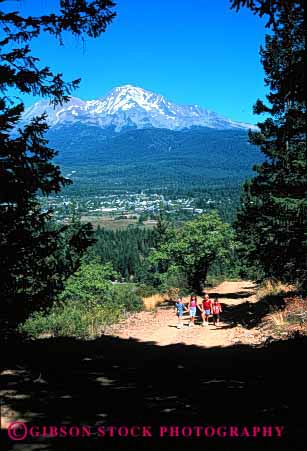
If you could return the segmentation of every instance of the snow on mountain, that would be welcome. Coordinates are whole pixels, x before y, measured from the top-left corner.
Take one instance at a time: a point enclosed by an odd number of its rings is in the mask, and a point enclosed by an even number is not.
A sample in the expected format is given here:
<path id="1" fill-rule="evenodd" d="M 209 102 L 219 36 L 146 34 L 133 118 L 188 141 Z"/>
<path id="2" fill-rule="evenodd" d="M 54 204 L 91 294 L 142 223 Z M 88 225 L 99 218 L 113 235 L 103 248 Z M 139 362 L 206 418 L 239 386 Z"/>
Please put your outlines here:
<path id="1" fill-rule="evenodd" d="M 47 120 L 51 127 L 77 122 L 89 125 L 95 125 L 103 128 L 113 126 L 117 132 L 125 127 L 132 126 L 139 128 L 151 127 L 178 130 L 195 126 L 202 126 L 217 129 L 255 129 L 256 127 L 250 124 L 233 121 L 196 105 L 178 105 L 155 93 L 132 85 L 125 85 L 112 89 L 106 96 L 96 100 L 84 101 L 75 97 L 71 97 L 69 102 L 55 108 L 46 100 L 37 102 L 26 110 L 22 118 L 22 123 L 28 122 L 33 117 L 45 112 L 49 115 Z"/>

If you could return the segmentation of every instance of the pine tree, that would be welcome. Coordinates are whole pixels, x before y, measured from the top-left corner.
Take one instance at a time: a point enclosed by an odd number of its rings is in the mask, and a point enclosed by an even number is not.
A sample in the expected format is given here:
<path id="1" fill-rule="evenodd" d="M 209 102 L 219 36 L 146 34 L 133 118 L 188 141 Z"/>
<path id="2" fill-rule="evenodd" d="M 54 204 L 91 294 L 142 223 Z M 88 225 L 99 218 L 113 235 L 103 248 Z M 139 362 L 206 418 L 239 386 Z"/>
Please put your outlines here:
<path id="1" fill-rule="evenodd" d="M 159 247 L 166 240 L 167 240 L 168 236 L 171 236 L 173 231 L 173 227 L 172 223 L 168 220 L 167 216 L 163 209 L 161 209 L 159 214 L 157 218 L 157 222 L 156 226 L 154 230 L 154 235 L 156 243 L 156 247 Z"/>
<path id="2" fill-rule="evenodd" d="M 259 131 L 249 133 L 250 142 L 259 146 L 265 156 L 265 163 L 254 168 L 257 174 L 252 180 L 246 183 L 236 225 L 239 238 L 242 242 L 250 262 L 261 264 L 266 276 L 279 278 L 289 282 L 306 281 L 306 170 L 306 110 L 304 68 L 305 45 L 304 26 L 304 6 L 302 0 L 283 1 L 279 0 L 251 1 L 237 0 L 232 2 L 232 7 L 248 6 L 255 14 L 268 15 L 267 27 L 271 28 L 271 33 L 265 36 L 265 45 L 260 51 L 261 59 L 265 72 L 265 82 L 271 91 L 267 94 L 268 105 L 258 99 L 253 110 L 257 114 L 265 113 L 268 117 L 264 122 L 258 123 Z"/>
<path id="3" fill-rule="evenodd" d="M 78 86 L 79 80 L 65 82 L 60 74 L 54 74 L 49 67 L 40 68 L 39 59 L 32 55 L 30 45 L 31 41 L 42 33 L 52 35 L 62 43 L 62 33 L 69 32 L 76 36 L 98 37 L 112 20 L 115 14 L 111 9 L 115 4 L 109 0 L 61 0 L 58 14 L 54 13 L 38 17 L 23 17 L 17 12 L 0 11 L 0 22 L 2 26 L 0 62 L 0 149 L 0 289 L 2 298 L 0 306 L 0 317 L 20 319 L 32 310 L 42 306 L 47 307 L 63 287 L 64 280 L 78 267 L 82 253 L 92 242 L 92 233 L 89 225 L 74 224 L 70 227 L 59 227 L 52 223 L 50 211 L 43 211 L 38 200 L 38 195 L 47 196 L 51 193 L 55 193 L 71 182 L 62 176 L 59 167 L 53 164 L 52 159 L 57 153 L 49 147 L 44 135 L 48 128 L 45 115 L 33 118 L 31 122 L 22 128 L 18 128 L 18 123 L 24 110 L 24 105 L 18 97 L 18 93 L 48 98 L 53 105 L 61 104 L 67 101 L 73 89 Z"/>

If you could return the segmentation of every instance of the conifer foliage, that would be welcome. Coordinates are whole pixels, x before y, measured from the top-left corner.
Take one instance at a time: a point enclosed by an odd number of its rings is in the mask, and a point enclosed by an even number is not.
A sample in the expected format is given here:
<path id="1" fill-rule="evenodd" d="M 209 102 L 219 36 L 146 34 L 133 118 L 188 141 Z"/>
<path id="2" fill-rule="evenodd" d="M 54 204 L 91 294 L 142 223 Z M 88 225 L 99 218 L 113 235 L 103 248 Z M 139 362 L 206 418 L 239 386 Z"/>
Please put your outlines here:
<path id="1" fill-rule="evenodd" d="M 304 6 L 302 0 L 273 0 L 257 1 L 233 0 L 231 6 L 238 9 L 242 6 L 247 6 L 256 14 L 269 17 L 266 25 L 271 31 L 266 35 L 264 47 L 260 51 L 261 59 L 265 73 L 265 82 L 269 89 L 266 103 L 258 99 L 253 109 L 256 114 L 266 113 L 266 120 L 258 124 L 259 131 L 250 133 L 250 142 L 259 146 L 266 158 L 264 163 L 254 168 L 257 174 L 253 179 L 245 184 L 244 194 L 236 225 L 238 234 L 249 260 L 262 266 L 267 276 L 276 277 L 289 282 L 306 281 L 306 211 L 306 109 L 304 73 L 305 40 L 304 33 Z"/>
<path id="2" fill-rule="evenodd" d="M 59 167 L 53 164 L 52 160 L 57 152 L 49 147 L 44 135 L 47 129 L 45 114 L 35 118 L 23 128 L 18 128 L 18 122 L 24 110 L 24 105 L 17 93 L 39 96 L 49 99 L 52 104 L 61 104 L 67 101 L 73 89 L 77 87 L 80 80 L 65 82 L 61 74 L 56 74 L 48 67 L 40 67 L 39 59 L 32 54 L 30 43 L 43 32 L 52 35 L 63 45 L 62 34 L 68 32 L 81 37 L 98 37 L 103 33 L 116 14 L 111 10 L 115 5 L 111 0 L 59 0 L 58 5 L 58 12 L 38 17 L 24 17 L 16 11 L 8 11 L 15 4 L 0 0 L 0 22 L 2 27 L 0 47 L 0 193 L 0 265 L 1 317 L 10 317 L 21 318 L 32 310 L 42 306 L 50 305 L 58 291 L 62 289 L 64 280 L 75 271 L 79 264 L 82 253 L 92 242 L 91 226 L 74 224 L 70 227 L 60 227 L 52 224 L 50 211 L 43 211 L 37 200 L 37 194 L 47 195 L 59 192 L 63 186 L 67 185 L 71 182 L 62 176 Z"/>

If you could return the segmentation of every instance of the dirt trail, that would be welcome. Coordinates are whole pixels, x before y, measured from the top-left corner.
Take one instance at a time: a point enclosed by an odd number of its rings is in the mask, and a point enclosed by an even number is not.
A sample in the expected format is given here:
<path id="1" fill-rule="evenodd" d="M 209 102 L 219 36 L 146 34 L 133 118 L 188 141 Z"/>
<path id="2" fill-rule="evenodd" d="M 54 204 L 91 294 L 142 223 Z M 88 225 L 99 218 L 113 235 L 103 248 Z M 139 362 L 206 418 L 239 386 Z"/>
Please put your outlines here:
<path id="1" fill-rule="evenodd" d="M 208 327 L 203 327 L 199 317 L 194 327 L 188 327 L 189 317 L 187 313 L 184 316 L 184 325 L 182 329 L 176 329 L 177 320 L 173 306 L 168 304 L 163 304 L 157 308 L 156 312 L 142 312 L 132 316 L 113 329 L 110 335 L 115 335 L 121 338 L 133 338 L 140 341 L 153 342 L 158 345 L 164 346 L 172 344 L 181 343 L 206 347 L 227 346 L 239 342 L 243 343 L 256 344 L 260 343 L 263 339 L 260 332 L 257 328 L 251 329 L 246 329 L 240 325 L 236 325 L 232 320 L 231 307 L 239 306 L 240 304 L 257 302 L 255 294 L 255 283 L 248 281 L 243 281 L 231 282 L 227 281 L 222 283 L 213 289 L 207 291 L 213 295 L 217 294 L 223 307 L 220 325 L 216 327 L 210 322 Z"/>

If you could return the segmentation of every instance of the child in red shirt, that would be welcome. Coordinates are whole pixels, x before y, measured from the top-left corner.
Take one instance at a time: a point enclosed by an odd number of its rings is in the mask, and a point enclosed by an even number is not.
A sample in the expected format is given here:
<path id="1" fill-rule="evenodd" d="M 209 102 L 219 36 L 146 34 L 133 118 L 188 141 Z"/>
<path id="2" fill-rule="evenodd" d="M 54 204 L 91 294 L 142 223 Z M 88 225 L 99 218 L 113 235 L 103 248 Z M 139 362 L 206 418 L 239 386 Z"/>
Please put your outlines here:
<path id="1" fill-rule="evenodd" d="M 206 294 L 202 302 L 202 305 L 199 307 L 201 311 L 201 314 L 203 322 L 203 326 L 209 325 L 208 324 L 209 317 L 212 313 L 212 303 L 208 295 L 209 294 Z"/>
<path id="2" fill-rule="evenodd" d="M 212 306 L 213 319 L 213 323 L 216 327 L 219 323 L 220 319 L 220 313 L 222 312 L 222 308 L 220 302 L 219 304 L 218 298 L 215 298 L 214 302 Z"/>

